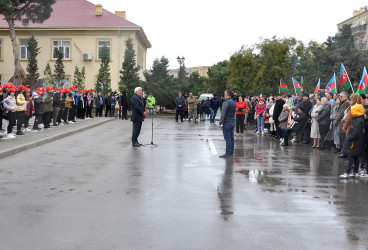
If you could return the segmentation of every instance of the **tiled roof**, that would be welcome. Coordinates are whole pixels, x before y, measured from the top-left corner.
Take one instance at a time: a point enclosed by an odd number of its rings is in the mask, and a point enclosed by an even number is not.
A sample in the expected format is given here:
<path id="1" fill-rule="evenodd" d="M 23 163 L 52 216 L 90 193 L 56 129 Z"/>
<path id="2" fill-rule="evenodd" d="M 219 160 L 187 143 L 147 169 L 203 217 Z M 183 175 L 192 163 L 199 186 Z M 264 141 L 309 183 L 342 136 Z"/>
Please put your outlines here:
<path id="1" fill-rule="evenodd" d="M 85 0 L 57 0 L 55 4 L 52 6 L 53 10 L 49 19 L 47 19 L 43 24 L 35 23 L 29 23 L 28 27 L 32 28 L 65 27 L 139 27 L 139 26 L 104 9 L 103 10 L 103 15 L 99 16 L 95 16 L 96 5 L 93 4 Z M 8 27 L 8 26 L 2 15 L 0 15 L 0 27 Z M 20 27 L 24 26 L 20 22 L 16 22 L 16 26 Z"/>

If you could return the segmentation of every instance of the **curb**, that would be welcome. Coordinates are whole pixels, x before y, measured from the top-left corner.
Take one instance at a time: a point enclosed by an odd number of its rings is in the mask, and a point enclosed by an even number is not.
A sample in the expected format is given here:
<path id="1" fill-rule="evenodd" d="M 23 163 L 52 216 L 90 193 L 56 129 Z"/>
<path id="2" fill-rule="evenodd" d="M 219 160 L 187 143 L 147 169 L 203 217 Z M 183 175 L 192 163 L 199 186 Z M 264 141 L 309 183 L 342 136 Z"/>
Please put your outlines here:
<path id="1" fill-rule="evenodd" d="M 34 141 L 30 143 L 7 150 L 1 151 L 0 154 L 0 159 L 6 157 L 19 153 L 23 151 L 27 150 L 46 144 L 66 137 L 72 135 L 76 134 L 101 125 L 114 120 L 116 119 L 109 119 L 97 123 L 89 125 L 76 129 L 63 133 L 45 138 L 40 140 Z"/>

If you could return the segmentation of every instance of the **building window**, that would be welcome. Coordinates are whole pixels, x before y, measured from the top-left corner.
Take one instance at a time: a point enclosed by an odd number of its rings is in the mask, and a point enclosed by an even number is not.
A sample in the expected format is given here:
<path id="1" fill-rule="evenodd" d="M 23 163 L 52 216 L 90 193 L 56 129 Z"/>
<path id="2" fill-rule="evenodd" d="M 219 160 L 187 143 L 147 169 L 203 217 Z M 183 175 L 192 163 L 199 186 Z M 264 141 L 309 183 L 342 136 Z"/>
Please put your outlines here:
<path id="1" fill-rule="evenodd" d="M 25 60 L 29 59 L 29 54 L 27 46 L 28 44 L 28 40 L 20 40 L 20 59 Z"/>
<path id="2" fill-rule="evenodd" d="M 70 77 L 67 77 L 62 80 L 62 84 L 63 84 L 61 88 L 69 88 L 70 86 Z M 56 80 L 54 79 L 53 78 L 54 84 L 56 84 Z"/>
<path id="3" fill-rule="evenodd" d="M 53 59 L 57 59 L 56 52 L 58 50 L 63 53 L 65 61 L 66 60 L 70 60 L 70 41 L 53 41 Z"/>
<path id="4" fill-rule="evenodd" d="M 101 59 L 100 54 L 101 50 L 105 45 L 109 50 L 109 54 L 110 56 L 111 46 L 111 42 L 109 41 L 101 40 L 99 41 L 98 42 L 98 59 Z"/>

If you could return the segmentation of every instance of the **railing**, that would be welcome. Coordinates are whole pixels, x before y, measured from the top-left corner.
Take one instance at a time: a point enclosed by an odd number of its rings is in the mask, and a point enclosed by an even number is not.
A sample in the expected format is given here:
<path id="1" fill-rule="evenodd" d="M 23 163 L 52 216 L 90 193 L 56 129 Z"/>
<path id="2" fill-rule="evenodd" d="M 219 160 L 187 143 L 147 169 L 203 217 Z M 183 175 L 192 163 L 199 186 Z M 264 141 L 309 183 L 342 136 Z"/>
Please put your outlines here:
<path id="1" fill-rule="evenodd" d="M 363 33 L 367 31 L 367 24 L 363 24 L 365 25 L 360 25 L 353 27 L 352 28 L 352 33 L 354 34 L 359 33 Z"/>

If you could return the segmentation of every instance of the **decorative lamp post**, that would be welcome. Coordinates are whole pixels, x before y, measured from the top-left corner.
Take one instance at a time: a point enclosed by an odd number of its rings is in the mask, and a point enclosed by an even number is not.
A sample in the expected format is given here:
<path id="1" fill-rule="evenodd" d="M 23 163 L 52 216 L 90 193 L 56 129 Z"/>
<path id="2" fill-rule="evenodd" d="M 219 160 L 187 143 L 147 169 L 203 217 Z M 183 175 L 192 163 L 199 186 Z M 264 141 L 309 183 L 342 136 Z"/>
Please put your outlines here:
<path id="1" fill-rule="evenodd" d="M 184 65 L 185 58 L 183 57 L 180 58 L 178 55 L 177 60 L 180 66 L 179 71 L 179 72 L 180 88 L 182 92 L 182 68 Z"/>

